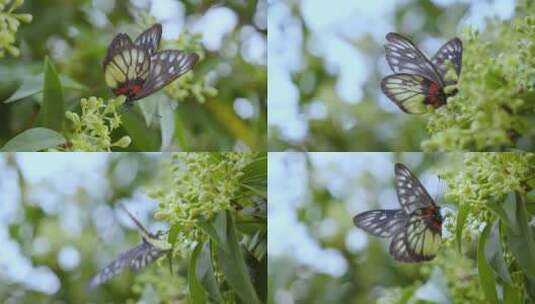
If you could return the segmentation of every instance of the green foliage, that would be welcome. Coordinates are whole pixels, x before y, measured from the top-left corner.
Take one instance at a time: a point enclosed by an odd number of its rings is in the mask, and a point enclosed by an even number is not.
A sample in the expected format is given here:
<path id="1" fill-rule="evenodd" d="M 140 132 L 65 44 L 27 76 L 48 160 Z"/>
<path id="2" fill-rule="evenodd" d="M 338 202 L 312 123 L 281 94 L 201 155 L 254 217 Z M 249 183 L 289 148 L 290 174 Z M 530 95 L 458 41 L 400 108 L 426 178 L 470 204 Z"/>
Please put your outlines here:
<path id="1" fill-rule="evenodd" d="M 205 303 L 207 298 L 218 303 L 234 303 L 238 297 L 245 303 L 260 303 L 260 295 L 265 293 L 266 286 L 261 284 L 262 262 L 267 260 L 265 249 L 260 253 L 257 249 L 267 242 L 265 215 L 260 211 L 253 211 L 253 216 L 246 217 L 245 211 L 258 207 L 258 199 L 263 200 L 264 208 L 267 197 L 258 193 L 266 193 L 267 168 L 265 164 L 266 155 L 257 153 L 175 153 L 164 168 L 163 181 L 149 190 L 151 196 L 159 201 L 159 210 L 155 213 L 156 218 L 169 223 L 170 229 L 168 240 L 174 247 L 174 257 L 189 258 L 188 271 L 189 296 L 192 303 Z M 165 281 L 159 281 L 160 285 L 170 285 Z M 259 177 L 263 178 L 264 184 L 258 183 Z M 222 289 L 222 285 L 228 285 L 231 289 Z"/>
<path id="2" fill-rule="evenodd" d="M 535 265 L 535 240 L 533 236 L 533 227 L 528 224 L 534 213 L 529 214 L 526 208 L 526 196 L 532 188 L 528 185 L 535 175 L 535 154 L 525 153 L 468 153 L 461 155 L 450 155 L 449 165 L 443 169 L 441 175 L 447 184 L 445 195 L 445 202 L 456 204 L 458 212 L 455 217 L 456 225 L 447 218 L 444 229 L 451 232 L 445 239 L 439 255 L 431 262 L 421 268 L 423 277 L 428 277 L 434 267 L 441 269 L 451 303 L 521 303 L 521 299 L 533 301 L 533 281 Z M 382 303 L 413 303 L 416 291 L 423 284 L 415 283 L 407 287 L 390 289 L 381 300 Z M 473 253 L 475 262 L 468 257 Z M 474 247 L 476 252 L 470 252 Z"/>
<path id="3" fill-rule="evenodd" d="M 79 100 L 94 97 L 107 101 L 111 93 L 104 80 L 101 64 L 110 42 L 117 33 L 126 32 L 133 38 L 156 22 L 153 16 L 126 1 L 119 1 L 110 6 L 94 4 L 94 9 L 105 14 L 110 22 L 103 28 L 95 26 L 94 14 L 87 14 L 88 1 L 78 0 L 72 1 L 67 4 L 42 0 L 26 1 L 23 8 L 32 15 L 19 15 L 11 13 L 23 1 L 0 1 L 0 53 L 3 53 L 2 36 L 9 35 L 7 51 L 18 49 L 11 45 L 14 40 L 15 28 L 20 22 L 14 19 L 28 20 L 33 14 L 33 22 L 20 30 L 16 37 L 23 42 L 21 59 L 6 61 L 0 69 L 0 146 L 24 131 L 38 126 L 52 129 L 70 139 L 71 135 L 82 132 L 76 127 L 94 125 L 95 121 L 82 121 L 72 130 L 72 119 L 65 123 L 65 115 L 76 120 L 73 113 L 83 120 L 85 115 Z M 266 65 L 249 63 L 240 58 L 243 54 L 229 58 L 224 56 L 225 46 L 242 43 L 237 32 L 255 22 L 253 17 L 259 7 L 253 5 L 229 5 L 239 19 L 235 27 L 223 38 L 223 45 L 220 50 L 208 51 L 203 48 L 201 34 L 185 32 L 179 36 L 162 41 L 160 49 L 175 49 L 194 52 L 201 56 L 195 68 L 158 92 L 136 102 L 133 111 L 119 111 L 121 123 L 117 128 L 110 128 L 107 136 L 101 129 L 101 142 L 97 144 L 91 134 L 75 137 L 76 144 L 65 147 L 52 146 L 42 149 L 89 151 L 115 151 L 120 150 L 153 151 L 157 150 L 178 151 L 265 150 L 267 107 L 265 103 L 266 93 Z M 209 0 L 202 6 L 187 0 L 183 5 L 188 15 L 199 19 L 212 5 Z M 256 110 L 251 117 L 241 117 L 234 107 L 237 98 L 246 98 Z M 231 69 L 236 76 L 247 75 L 242 77 L 221 77 L 217 67 L 223 64 Z M 266 35 L 265 31 L 258 29 L 260 35 Z M 124 142 L 125 138 L 130 138 L 131 144 Z"/>
<path id="4" fill-rule="evenodd" d="M 48 148 L 65 144 L 66 142 L 65 138 L 60 134 L 52 130 L 44 128 L 33 128 L 25 131 L 19 134 L 13 138 L 3 146 L 0 150 L 2 152 L 15 152 L 19 151 L 30 152 L 36 152 L 48 149 Z"/>
<path id="5" fill-rule="evenodd" d="M 518 15 L 511 20 L 503 21 L 489 20 L 484 31 L 480 32 L 467 27 L 463 39 L 464 48 L 462 70 L 458 85 L 459 92 L 456 96 L 449 98 L 446 106 L 432 112 L 429 116 L 427 127 L 431 137 L 421 143 L 424 151 L 440 150 L 445 151 L 467 150 L 472 151 L 493 151 L 516 147 L 529 150 L 533 147 L 533 136 L 532 127 L 534 120 L 533 116 L 535 101 L 535 52 L 535 18 L 529 15 L 535 11 L 534 5 L 527 2 L 517 7 Z"/>
<path id="6" fill-rule="evenodd" d="M 125 96 L 120 96 L 105 103 L 101 98 L 93 97 L 87 99 L 83 98 L 80 103 L 82 112 L 81 115 L 67 110 L 66 117 L 72 122 L 73 128 L 72 134 L 69 139 L 69 144 L 66 150 L 73 151 L 111 151 L 112 147 L 127 148 L 131 142 L 130 136 L 125 136 L 112 143 L 111 135 L 113 131 L 120 127 L 122 122 L 119 113 L 125 109 L 122 107 L 125 101 Z"/>
<path id="7" fill-rule="evenodd" d="M 0 0 L 0 58 L 4 57 L 6 51 L 16 57 L 20 55 L 20 50 L 14 45 L 15 37 L 21 22 L 30 23 L 33 17 L 31 14 L 17 14 L 13 11 L 24 4 L 24 0 Z"/>

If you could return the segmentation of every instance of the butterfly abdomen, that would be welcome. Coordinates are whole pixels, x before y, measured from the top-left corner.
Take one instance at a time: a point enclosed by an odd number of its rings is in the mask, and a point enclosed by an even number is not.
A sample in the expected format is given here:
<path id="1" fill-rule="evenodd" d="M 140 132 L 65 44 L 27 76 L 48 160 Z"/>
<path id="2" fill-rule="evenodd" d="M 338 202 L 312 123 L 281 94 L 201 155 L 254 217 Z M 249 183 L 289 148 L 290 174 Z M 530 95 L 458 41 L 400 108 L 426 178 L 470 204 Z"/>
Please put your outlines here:
<path id="1" fill-rule="evenodd" d="M 127 100 L 128 100 L 135 97 L 141 90 L 145 81 L 141 79 L 139 79 L 134 82 L 125 84 L 113 89 L 113 93 L 118 96 L 119 95 L 123 95 L 127 96 Z"/>
<path id="2" fill-rule="evenodd" d="M 438 108 L 446 104 L 447 100 L 447 98 L 444 92 L 442 87 L 438 84 L 432 81 L 427 80 L 429 83 L 425 85 L 428 87 L 427 94 L 427 98 L 425 99 L 425 103 L 433 106 L 433 108 Z"/>

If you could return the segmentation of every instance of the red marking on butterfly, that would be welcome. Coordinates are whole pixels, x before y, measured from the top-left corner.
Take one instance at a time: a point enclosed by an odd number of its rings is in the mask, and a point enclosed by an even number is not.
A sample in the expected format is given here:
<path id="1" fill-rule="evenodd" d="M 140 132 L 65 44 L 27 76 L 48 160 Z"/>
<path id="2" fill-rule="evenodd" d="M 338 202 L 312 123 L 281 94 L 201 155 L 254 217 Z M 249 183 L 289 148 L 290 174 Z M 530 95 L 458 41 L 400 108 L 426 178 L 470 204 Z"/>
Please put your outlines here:
<path id="1" fill-rule="evenodd" d="M 431 225 L 432 230 L 436 231 L 437 232 L 441 232 L 442 224 L 442 216 L 440 215 L 439 208 L 435 207 L 426 207 L 428 208 L 423 208 L 423 216 L 426 220 L 427 223 Z"/>
<path id="2" fill-rule="evenodd" d="M 142 81 L 141 83 L 134 83 L 126 85 L 120 86 L 113 90 L 113 93 L 118 96 L 119 95 L 125 95 L 128 97 L 132 97 L 136 95 L 136 94 L 140 92 L 143 86 L 143 85 Z"/>
<path id="3" fill-rule="evenodd" d="M 447 98 L 444 92 L 442 87 L 438 84 L 432 81 L 426 80 L 427 84 L 423 84 L 428 87 L 427 93 L 427 97 L 424 103 L 431 104 L 434 108 L 438 108 L 442 106 L 447 103 L 446 102 Z"/>

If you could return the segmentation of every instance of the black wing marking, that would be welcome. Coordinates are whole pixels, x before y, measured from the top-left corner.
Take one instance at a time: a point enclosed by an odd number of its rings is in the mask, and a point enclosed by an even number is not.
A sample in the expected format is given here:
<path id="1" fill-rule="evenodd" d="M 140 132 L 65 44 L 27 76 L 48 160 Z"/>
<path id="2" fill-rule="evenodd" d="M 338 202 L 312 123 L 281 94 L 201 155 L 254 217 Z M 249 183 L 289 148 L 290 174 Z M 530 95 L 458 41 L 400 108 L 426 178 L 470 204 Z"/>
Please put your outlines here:
<path id="1" fill-rule="evenodd" d="M 109 280 L 121 272 L 127 267 L 134 271 L 137 271 L 145 267 L 166 253 L 167 253 L 167 250 L 161 250 L 151 245 L 143 239 L 143 242 L 139 245 L 123 253 L 115 260 L 109 264 L 96 275 L 91 281 L 88 288 L 95 288 Z"/>
<path id="2" fill-rule="evenodd" d="M 119 47 L 112 45 L 108 54 L 112 58 L 105 58 L 104 63 L 104 68 L 105 80 L 108 86 L 113 89 L 133 83 L 143 83 L 148 77 L 150 73 L 150 57 L 142 47 L 135 45 L 131 43 L 125 47 Z"/>
<path id="3" fill-rule="evenodd" d="M 166 50 L 154 54 L 151 58 L 151 69 L 147 80 L 142 89 L 134 99 L 140 99 L 156 91 L 165 86 L 180 76 L 191 70 L 200 57 L 194 53 L 186 53 L 181 51 L 171 50 Z"/>
<path id="4" fill-rule="evenodd" d="M 409 218 L 406 225 L 406 239 L 405 241 L 413 259 L 418 262 L 432 260 L 438 251 L 441 240 L 441 234 L 433 231 L 428 225 L 423 217 L 422 217 L 420 212 L 414 212 Z"/>
<path id="5" fill-rule="evenodd" d="M 389 33 L 386 35 L 387 43 L 385 44 L 386 58 L 389 65 L 394 73 L 405 73 L 423 76 L 437 83 L 442 87 L 444 86 L 443 80 L 432 64 L 422 52 L 408 39 L 397 33 Z"/>
<path id="6" fill-rule="evenodd" d="M 373 210 L 357 214 L 353 219 L 354 224 L 358 227 L 373 235 L 380 237 L 389 237 L 404 227 L 407 219 L 407 214 L 401 209 L 397 209 L 395 210 Z"/>
<path id="7" fill-rule="evenodd" d="M 136 257 L 147 253 L 150 249 L 151 245 L 145 242 L 123 253 L 115 260 L 109 264 L 104 268 L 91 280 L 90 284 L 90 288 L 94 288 L 107 281 L 115 276 L 121 272 L 124 268 L 129 266 L 132 260 Z"/>
<path id="8" fill-rule="evenodd" d="M 411 172 L 405 165 L 398 163 L 395 166 L 396 189 L 398 198 L 400 204 L 407 214 L 411 214 L 418 209 L 432 206 L 436 206 L 433 200 L 421 183 Z"/>
<path id="9" fill-rule="evenodd" d="M 108 64 L 116 55 L 120 53 L 124 50 L 131 48 L 134 45 L 131 39 L 127 34 L 123 33 L 118 33 L 114 38 L 108 47 L 107 53 L 103 61 L 103 68 L 105 68 Z"/>
<path id="10" fill-rule="evenodd" d="M 461 73 L 463 47 L 462 42 L 459 38 L 455 37 L 444 44 L 436 53 L 431 60 L 434 66 L 444 81 L 446 86 L 447 85 L 457 84 L 457 80 L 446 80 L 445 76 L 447 72 L 448 67 L 447 62 L 451 62 L 455 70 L 458 78 Z"/>
<path id="11" fill-rule="evenodd" d="M 389 75 L 382 79 L 381 84 L 381 89 L 385 95 L 403 111 L 407 113 L 418 114 L 426 113 L 428 110 L 426 105 L 430 103 L 429 100 L 441 100 L 439 96 L 429 96 L 429 88 L 432 84 L 437 85 L 430 80 L 422 76 L 411 74 L 402 73 L 402 74 Z"/>
<path id="12" fill-rule="evenodd" d="M 409 248 L 406 241 L 407 236 L 406 228 L 399 230 L 393 237 L 389 247 L 389 251 L 392 257 L 396 260 L 402 262 L 411 263 L 418 262 L 417 258 L 414 257 Z"/>
<path id="13" fill-rule="evenodd" d="M 156 22 L 153 26 L 146 30 L 137 37 L 135 41 L 135 44 L 141 47 L 146 50 L 149 55 L 153 55 L 158 49 L 160 43 L 162 32 L 162 25 Z"/>

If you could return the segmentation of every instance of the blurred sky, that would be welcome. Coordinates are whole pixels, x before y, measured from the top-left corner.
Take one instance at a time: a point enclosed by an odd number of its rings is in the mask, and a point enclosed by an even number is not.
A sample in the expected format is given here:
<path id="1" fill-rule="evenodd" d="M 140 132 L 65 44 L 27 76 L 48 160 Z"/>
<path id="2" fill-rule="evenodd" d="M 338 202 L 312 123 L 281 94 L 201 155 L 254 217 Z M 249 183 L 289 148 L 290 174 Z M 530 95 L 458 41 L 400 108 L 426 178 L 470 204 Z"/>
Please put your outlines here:
<path id="1" fill-rule="evenodd" d="M 346 205 L 347 213 L 347 221 L 351 222 L 354 215 L 377 207 L 370 204 L 374 198 L 380 202 L 379 208 L 392 209 L 399 209 L 393 181 L 394 171 L 394 158 L 392 153 L 309 153 L 313 171 L 307 171 L 305 153 L 293 152 L 278 153 L 269 153 L 268 198 L 269 203 L 268 216 L 268 252 L 270 259 L 284 256 L 289 257 L 317 272 L 327 274 L 334 277 L 340 277 L 347 272 L 347 262 L 341 253 L 335 249 L 321 247 L 316 236 L 312 235 L 304 224 L 298 221 L 297 214 L 298 209 L 306 209 L 311 197 L 309 186 L 310 177 L 321 187 L 325 187 L 333 197 Z M 366 248 L 368 240 L 368 235 L 351 224 L 352 228 L 346 234 L 346 246 L 348 251 L 356 253 Z M 370 174 L 378 180 L 387 182 L 390 186 L 372 195 L 357 182 L 364 172 Z M 434 171 L 429 170 L 418 176 L 432 197 L 437 197 L 442 187 Z M 325 218 L 319 224 L 321 236 L 335 235 L 339 229 L 346 225 L 339 223 L 339 219 Z M 404 153 L 403 162 L 411 169 L 422 161 L 422 153 Z M 386 247 L 389 242 L 384 241 Z"/>
<path id="2" fill-rule="evenodd" d="M 92 210 L 91 218 L 99 234 L 99 238 L 106 242 L 124 242 L 124 235 L 121 226 L 136 229 L 134 225 L 124 212 L 114 212 L 106 203 L 106 199 L 109 195 L 109 189 L 106 164 L 112 154 L 106 153 L 16 153 L 15 157 L 30 188 L 29 201 L 41 208 L 47 216 L 58 216 L 62 229 L 66 235 L 79 236 L 84 229 L 83 224 L 87 219 L 87 215 L 81 213 L 89 209 Z M 12 223 L 23 223 L 21 229 L 29 238 L 33 237 L 30 224 L 23 216 L 19 185 L 16 174 L 11 167 L 6 166 L 5 154 L 0 154 L 0 242 L 2 249 L 0 256 L 0 282 L 17 283 L 29 289 L 53 295 L 61 288 L 58 278 L 47 266 L 32 265 L 31 261 L 22 254 L 18 241 L 10 239 L 8 225 Z M 150 211 L 156 207 L 157 203 L 138 191 L 131 198 L 120 201 L 144 223 L 148 222 Z M 58 254 L 58 263 L 65 271 L 74 270 L 80 265 L 80 252 L 75 246 L 65 244 Z M 43 237 L 33 239 L 32 254 L 38 255 L 46 253 L 50 248 L 51 240 Z M 126 182 L 136 175 L 136 168 L 127 164 L 117 170 L 121 173 L 118 182 Z M 86 203 L 93 204 L 92 208 L 84 208 L 76 196 L 82 188 L 89 197 Z M 163 227 L 161 223 L 153 223 L 147 227 L 154 231 Z M 104 263 L 113 257 L 103 256 Z M 157 153 L 146 153 L 155 157 L 161 155 Z"/>
<path id="3" fill-rule="evenodd" d="M 340 99 L 348 103 L 357 103 L 363 96 L 362 86 L 371 72 L 369 67 L 376 64 L 352 44 L 363 36 L 369 35 L 378 43 L 383 43 L 385 34 L 394 30 L 394 14 L 398 5 L 409 2 L 409 0 L 379 0 L 371 1 L 337 0 L 328 1 L 320 0 L 273 0 L 268 2 L 268 55 L 269 59 L 268 80 L 268 125 L 277 127 L 288 141 L 301 141 L 307 136 L 309 119 L 323 119 L 326 115 L 326 108 L 322 101 L 312 102 L 307 110 L 299 109 L 300 94 L 298 86 L 291 80 L 293 74 L 306 68 L 302 55 L 305 51 L 321 59 L 326 70 L 336 78 L 336 92 Z M 435 4 L 443 7 L 456 3 L 465 3 L 470 7 L 458 28 L 458 34 L 464 26 L 470 25 L 482 29 L 488 16 L 497 16 L 503 19 L 511 17 L 514 12 L 514 0 L 432 0 Z M 435 51 L 447 40 L 428 37 L 420 46 L 428 55 Z M 420 29 L 422 20 L 416 11 L 407 16 L 406 28 Z M 382 95 L 378 97 L 379 105 L 387 111 L 399 111 Z M 385 60 L 381 57 L 380 70 L 386 74 L 391 73 Z M 302 19 L 294 15 L 296 6 Z M 305 40 L 304 35 L 305 27 L 310 36 Z M 350 118 L 346 129 L 353 127 Z"/>

